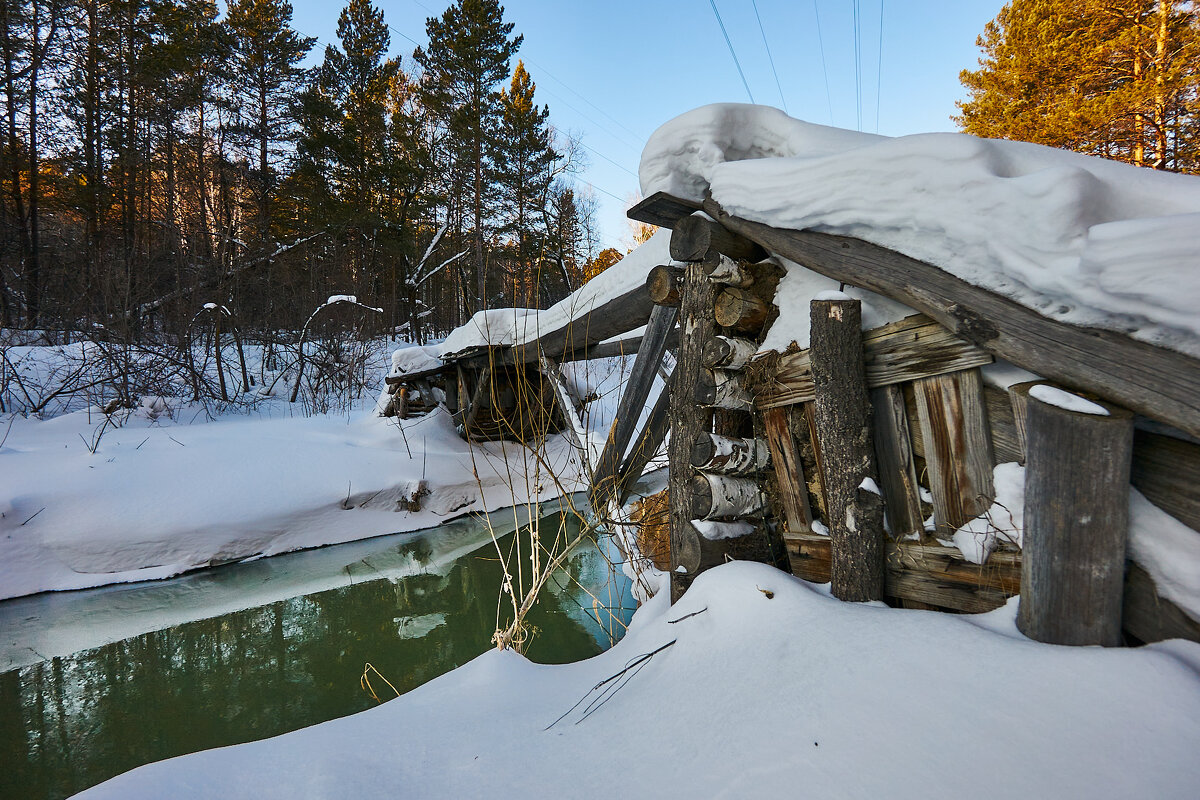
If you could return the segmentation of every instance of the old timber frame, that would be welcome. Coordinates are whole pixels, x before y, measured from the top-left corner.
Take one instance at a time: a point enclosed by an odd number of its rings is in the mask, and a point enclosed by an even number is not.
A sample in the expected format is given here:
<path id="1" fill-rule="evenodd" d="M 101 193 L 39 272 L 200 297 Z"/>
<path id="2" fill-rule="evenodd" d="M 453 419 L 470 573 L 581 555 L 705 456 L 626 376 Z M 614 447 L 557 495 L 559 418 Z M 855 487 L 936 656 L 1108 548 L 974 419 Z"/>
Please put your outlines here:
<path id="1" fill-rule="evenodd" d="M 734 557 L 783 562 L 799 577 L 832 582 L 835 595 L 848 599 L 880 599 L 910 607 L 979 613 L 1021 594 L 1020 627 L 1034 638 L 1067 644 L 1119 644 L 1178 636 L 1200 641 L 1200 623 L 1159 595 L 1147 572 L 1125 558 L 1129 483 L 1192 529 L 1200 530 L 1200 453 L 1200 362 L 1113 332 L 1062 324 L 917 260 L 857 239 L 773 227 L 731 216 L 710 199 L 700 203 L 658 193 L 629 210 L 632 219 L 672 228 L 671 263 L 653 270 L 646 284 L 650 299 L 678 315 L 681 334 L 669 402 L 670 514 L 672 593 L 676 598 L 700 571 Z M 765 330 L 778 312 L 772 301 L 780 270 L 765 259 L 771 252 L 841 282 L 889 297 L 914 309 L 914 316 L 873 330 L 859 331 L 857 301 L 837 294 L 812 301 L 812 349 L 754 359 Z M 1025 550 L 1003 545 L 978 565 L 942 541 L 993 506 L 992 467 L 1008 460 L 1027 464 Z M 979 368 L 999 357 L 1045 378 L 1037 382 L 1085 396 L 1104 408 L 1104 416 L 1066 410 L 1026 384 L 1005 390 L 985 385 Z M 1105 462 L 1105 470 L 1080 469 L 1087 460 Z"/>

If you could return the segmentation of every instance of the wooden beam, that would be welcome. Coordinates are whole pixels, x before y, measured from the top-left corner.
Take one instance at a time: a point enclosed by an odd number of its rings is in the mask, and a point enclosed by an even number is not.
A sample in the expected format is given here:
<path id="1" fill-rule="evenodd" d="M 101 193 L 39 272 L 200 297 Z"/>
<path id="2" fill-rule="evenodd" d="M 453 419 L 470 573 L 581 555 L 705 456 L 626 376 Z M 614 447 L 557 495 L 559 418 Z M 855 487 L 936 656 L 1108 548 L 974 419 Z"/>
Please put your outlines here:
<path id="1" fill-rule="evenodd" d="M 657 399 L 646 422 L 618 471 L 618 487 L 619 503 L 623 505 L 632 492 L 632 487 L 641 476 L 646 466 L 657 452 L 665 438 L 670 426 L 669 408 L 674 376 L 668 378 L 664 388 Z"/>
<path id="2" fill-rule="evenodd" d="M 888 542 L 885 547 L 886 553 L 885 592 L 887 596 L 970 613 L 980 613 L 995 609 L 1020 592 L 1021 552 L 995 551 L 984 566 L 967 562 L 958 548 L 915 542 Z M 819 584 L 829 582 L 832 556 L 830 537 L 818 534 L 789 534 L 784 539 L 794 576 Z"/>
<path id="3" fill-rule="evenodd" d="M 871 414 L 863 370 L 860 301 L 847 298 L 811 301 L 811 349 L 818 437 L 826 468 L 826 488 L 829 504 L 828 525 L 833 546 L 832 593 L 840 599 L 854 601 L 882 599 L 884 588 L 884 554 L 883 499 L 878 489 L 877 472 L 871 441 Z"/>
<path id="4" fill-rule="evenodd" d="M 1020 630 L 1034 640 L 1056 644 L 1117 646 L 1121 643 L 1122 598 L 1129 518 L 1129 480 L 1133 435 L 1132 412 L 1104 403 L 1099 414 L 1067 409 L 1049 394 L 1044 402 L 1036 387 L 1027 394 L 1028 434 L 1024 518 L 1022 590 L 1017 622 Z"/>
<path id="5" fill-rule="evenodd" d="M 1135 411 L 1174 426 L 1193 436 L 1200 436 L 1200 361 L 1193 357 L 1139 341 L 1119 332 L 1071 325 L 1051 319 L 1019 303 L 950 275 L 941 268 L 861 240 L 816 232 L 780 229 L 727 215 L 715 201 L 705 201 L 704 210 L 723 225 L 778 254 L 834 279 L 888 296 L 930 316 L 960 336 L 1017 365 L 1045 377 L 1098 394 Z"/>
<path id="6" fill-rule="evenodd" d="M 1196 531 L 1200 531 L 1200 461 L 1200 444 L 1142 430 L 1135 430 L 1131 483 L 1154 504 Z"/>
<path id="7" fill-rule="evenodd" d="M 869 388 L 891 385 L 992 363 L 994 359 L 990 353 L 953 334 L 943 326 L 923 315 L 914 315 L 863 333 L 865 377 Z M 781 355 L 772 380 L 759 389 L 755 402 L 760 409 L 810 401 L 813 397 L 812 373 L 808 350 Z"/>
<path id="8" fill-rule="evenodd" d="M 689 216 L 702 208 L 700 202 L 682 199 L 660 191 L 651 195 L 632 207 L 627 212 L 627 217 L 633 220 L 662 227 L 672 228 L 679 219 Z"/>
<path id="9" fill-rule="evenodd" d="M 628 379 L 623 388 L 605 446 L 594 468 L 589 493 L 594 508 L 600 508 L 615 498 L 614 491 L 619 465 L 636 428 L 637 421 L 646 404 L 659 365 L 665 352 L 668 332 L 674 328 L 678 311 L 673 307 L 656 305 L 651 313 L 644 337 Z"/>

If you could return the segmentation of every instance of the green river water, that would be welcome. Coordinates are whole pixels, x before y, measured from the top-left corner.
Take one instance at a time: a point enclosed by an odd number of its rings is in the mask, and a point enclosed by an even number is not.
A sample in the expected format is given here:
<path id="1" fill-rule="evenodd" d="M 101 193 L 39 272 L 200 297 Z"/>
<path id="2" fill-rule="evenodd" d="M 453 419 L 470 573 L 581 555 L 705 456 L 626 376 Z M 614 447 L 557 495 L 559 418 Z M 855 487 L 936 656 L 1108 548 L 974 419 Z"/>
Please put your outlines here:
<path id="1" fill-rule="evenodd" d="M 377 703 L 359 684 L 368 662 L 400 692 L 407 691 L 486 652 L 496 626 L 501 568 L 490 534 L 479 519 L 463 519 L 423 532 L 392 536 L 218 568 L 162 582 L 21 598 L 0 603 L 0 750 L 0 799 L 62 798 L 142 764 L 198 750 L 264 738 L 366 709 Z M 603 538 L 578 546 L 534 610 L 530 621 L 539 630 L 526 654 L 535 662 L 560 663 L 591 657 L 610 646 L 634 611 L 628 581 L 609 565 L 618 559 L 610 542 Z M 520 518 L 509 511 L 493 513 L 493 523 L 506 547 Z M 383 701 L 395 694 L 374 672 L 371 684 Z M 563 515 L 547 514 L 540 524 L 558 529 Z M 576 530 L 568 517 L 564 532 Z"/>

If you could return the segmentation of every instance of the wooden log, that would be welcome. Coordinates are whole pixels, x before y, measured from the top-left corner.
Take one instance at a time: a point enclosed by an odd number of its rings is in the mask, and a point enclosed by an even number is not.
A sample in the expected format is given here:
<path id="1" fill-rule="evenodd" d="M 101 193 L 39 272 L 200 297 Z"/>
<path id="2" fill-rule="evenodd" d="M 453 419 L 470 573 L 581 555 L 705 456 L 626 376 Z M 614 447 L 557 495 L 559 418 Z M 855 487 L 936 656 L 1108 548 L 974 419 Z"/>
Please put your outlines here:
<path id="1" fill-rule="evenodd" d="M 717 296 L 714 308 L 715 319 L 718 325 L 738 332 L 756 334 L 760 332 L 766 321 L 770 305 L 748 290 L 736 288 L 725 288 Z"/>
<path id="2" fill-rule="evenodd" d="M 1027 451 L 1027 394 L 1032 387 L 1048 382 L 1040 380 L 1035 380 L 1011 385 L 1008 390 L 1011 406 L 1013 413 L 1018 446 L 1022 454 L 1021 463 L 1025 463 L 1025 455 Z"/>
<path id="3" fill-rule="evenodd" d="M 654 266 L 649 272 L 646 281 L 646 288 L 651 301 L 657 305 L 678 306 L 680 300 L 679 285 L 682 274 L 682 268 L 664 265 Z"/>
<path id="4" fill-rule="evenodd" d="M 994 500 L 993 473 L 994 462 L 982 388 L 982 381 L 978 368 L 950 374 L 919 379 L 913 386 L 933 501 L 935 522 L 939 537 L 950 538 L 957 529 L 988 509 Z"/>
<path id="5" fill-rule="evenodd" d="M 766 257 L 766 251 L 760 246 L 730 231 L 724 227 L 701 215 L 683 217 L 673 226 L 670 247 L 671 259 L 683 262 L 699 262 L 704 260 L 711 250 L 735 260 L 758 262 Z"/>
<path id="6" fill-rule="evenodd" d="M 667 333 L 676 326 L 677 308 L 659 305 L 652 311 L 643 342 L 622 392 L 606 443 L 595 465 L 589 492 L 593 508 L 601 508 L 614 499 L 614 484 L 620 464 L 652 387 L 655 375 L 666 348 Z"/>
<path id="7" fill-rule="evenodd" d="M 1041 395 L 1036 387 L 1027 394 L 1027 457 L 1024 519 L 1022 588 L 1017 627 L 1030 638 L 1056 644 L 1117 646 L 1121 643 L 1121 621 L 1126 545 L 1129 522 L 1129 481 L 1133 436 L 1132 413 L 1116 406 L 1100 404 L 1104 414 L 1062 408 L 1057 396 Z"/>
<path id="8" fill-rule="evenodd" d="M 729 216 L 712 200 L 704 202 L 704 210 L 723 225 L 763 245 L 767 249 L 829 277 L 888 296 L 932 317 L 960 336 L 1025 369 L 1068 386 L 1081 386 L 1135 411 L 1171 425 L 1191 435 L 1200 437 L 1200 361 L 1188 355 L 1142 342 L 1121 332 L 1077 326 L 1057 321 L 1004 297 L 951 275 L 941 268 L 857 239 L 809 231 L 784 230 Z"/>
<path id="9" fill-rule="evenodd" d="M 832 594 L 843 600 L 860 601 L 881 599 L 884 591 L 884 554 L 883 499 L 877 488 L 878 478 L 872 445 L 871 415 L 864 374 L 860 301 L 849 299 L 812 300 L 810 308 L 811 348 L 817 432 L 824 461 L 829 510 L 829 526 L 833 549 Z"/>
<path id="10" fill-rule="evenodd" d="M 704 432 L 698 435 L 691 451 L 691 467 L 707 472 L 728 475 L 745 475 L 763 470 L 769 464 L 769 451 L 765 440 L 757 438 L 735 438 Z"/>
<path id="11" fill-rule="evenodd" d="M 700 567 L 700 547 L 697 534 L 691 525 L 690 476 L 690 451 L 697 434 L 708 429 L 711 422 L 711 412 L 696 405 L 694 399 L 696 384 L 702 371 L 701 360 L 704 343 L 715 334 L 715 324 L 711 318 L 714 286 L 706 281 L 703 266 L 690 263 L 685 269 L 681 292 L 680 319 L 680 341 L 673 378 L 675 386 L 670 394 L 670 437 L 668 447 L 672 590 L 672 602 L 678 599 Z"/>
<path id="12" fill-rule="evenodd" d="M 1160 596 L 1152 577 L 1138 564 L 1129 562 L 1124 589 L 1122 613 L 1123 629 L 1142 642 L 1148 643 L 1173 638 L 1181 638 L 1200 643 L 1200 621 L 1192 618 L 1173 602 Z"/>
<path id="13" fill-rule="evenodd" d="M 692 520 L 709 520 L 727 518 L 742 518 L 759 515 L 766 509 L 766 498 L 755 478 L 714 474 L 701 472 L 694 475 L 691 481 L 692 507 Z"/>
<path id="14" fill-rule="evenodd" d="M 749 339 L 720 336 L 716 336 L 705 343 L 702 358 L 703 366 L 709 369 L 739 370 L 749 363 L 757 351 L 758 345 Z"/>
<path id="15" fill-rule="evenodd" d="M 889 597 L 967 613 L 980 613 L 993 610 L 1020 592 L 1021 556 L 1020 551 L 995 551 L 985 566 L 967 562 L 957 547 L 906 541 L 886 543 L 885 594 Z M 787 534 L 784 539 L 793 575 L 817 583 L 829 582 L 832 565 L 831 543 L 828 536 L 816 534 Z"/>
<path id="16" fill-rule="evenodd" d="M 806 533 L 812 530 L 812 515 L 801 457 L 789 424 L 789 416 L 798 414 L 798 410 L 779 407 L 767 410 L 762 415 L 766 439 L 781 504 L 788 533 Z"/>
<path id="17" fill-rule="evenodd" d="M 722 370 L 701 370 L 694 387 L 693 400 L 701 406 L 716 408 L 745 411 L 750 410 L 753 406 L 752 396 L 744 389 L 741 377 L 738 373 Z"/>
<path id="18" fill-rule="evenodd" d="M 923 519 L 920 506 L 919 487 L 909 432 L 903 392 L 899 386 L 891 385 L 872 390 L 870 395 L 874 422 L 874 443 L 886 514 L 894 537 L 899 538 L 911 533 L 923 533 Z"/>
<path id="19" fill-rule="evenodd" d="M 710 282 L 726 286 L 745 289 L 751 287 L 755 282 L 754 272 L 746 266 L 721 254 L 716 265 L 707 277 Z"/>
<path id="20" fill-rule="evenodd" d="M 409 412 L 409 392 L 408 387 L 401 387 L 393 401 L 395 415 L 400 419 L 407 419 Z"/>
<path id="21" fill-rule="evenodd" d="M 492 381 L 493 369 L 485 367 L 477 382 L 462 425 L 463 433 L 468 437 L 472 436 L 472 429 L 478 419 L 490 389 Z"/>
<path id="22" fill-rule="evenodd" d="M 863 333 L 865 374 L 869 388 L 909 382 L 918 379 L 984 365 L 995 360 L 987 351 L 955 335 L 941 325 L 922 315 L 914 315 Z M 812 401 L 813 393 L 809 352 L 805 350 L 780 357 L 774 379 L 756 396 L 756 405 L 761 408 Z"/>
<path id="23" fill-rule="evenodd" d="M 666 386 L 657 399 L 646 422 L 618 471 L 618 491 L 619 503 L 623 505 L 631 494 L 633 486 L 643 473 L 646 466 L 654 457 L 665 438 L 670 425 L 669 410 L 673 380 L 668 379 Z"/>

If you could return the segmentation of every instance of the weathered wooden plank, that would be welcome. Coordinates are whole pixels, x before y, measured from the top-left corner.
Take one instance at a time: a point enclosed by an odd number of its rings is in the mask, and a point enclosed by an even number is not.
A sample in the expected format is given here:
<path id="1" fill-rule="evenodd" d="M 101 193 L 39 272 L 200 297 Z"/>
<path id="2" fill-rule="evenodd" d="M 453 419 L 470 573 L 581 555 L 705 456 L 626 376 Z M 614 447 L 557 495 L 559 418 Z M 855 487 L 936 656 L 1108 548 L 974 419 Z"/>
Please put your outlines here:
<path id="1" fill-rule="evenodd" d="M 703 216 L 682 217 L 673 225 L 670 246 L 671 259 L 683 262 L 699 262 L 704 260 L 710 252 L 720 254 L 734 260 L 757 262 L 766 257 L 766 252 L 762 247 Z"/>
<path id="2" fill-rule="evenodd" d="M 1022 443 L 1019 439 L 1011 400 L 1007 391 L 990 385 L 984 385 L 984 400 L 986 406 L 995 463 L 1017 462 L 1024 463 L 1024 452 Z"/>
<path id="3" fill-rule="evenodd" d="M 982 390 L 982 380 L 977 368 L 951 374 L 919 379 L 913 385 L 933 500 L 935 524 L 939 535 L 948 538 L 956 529 L 988 509 L 994 499 L 993 476 L 994 461 Z"/>
<path id="4" fill-rule="evenodd" d="M 1021 556 L 1020 552 L 1000 551 L 994 552 L 986 565 L 968 563 L 957 548 L 914 542 L 889 542 L 886 546 L 885 592 L 887 596 L 970 613 L 986 612 L 995 609 L 1020 592 Z M 794 576 L 818 583 L 829 582 L 832 556 L 829 537 L 817 534 L 789 534 L 784 537 Z"/>
<path id="5" fill-rule="evenodd" d="M 702 208 L 700 203 L 673 196 L 665 192 L 656 192 L 635 205 L 628 210 L 626 215 L 629 219 L 671 229 L 679 219 L 689 216 Z"/>
<path id="6" fill-rule="evenodd" d="M 1174 426 L 1194 436 L 1200 436 L 1200 362 L 1193 357 L 1138 341 L 1120 332 L 1075 326 L 1051 319 L 1016 302 L 962 280 L 932 265 L 857 239 L 809 231 L 784 230 L 730 216 L 715 201 L 705 201 L 703 210 L 727 227 L 774 252 L 829 277 L 888 296 L 930 316 L 960 336 L 1025 369 L 1068 386 L 1083 388 L 1145 415 Z"/>
<path id="7" fill-rule="evenodd" d="M 1159 595 L 1153 579 L 1144 569 L 1134 562 L 1129 562 L 1124 587 L 1122 617 L 1124 630 L 1143 642 L 1148 643 L 1173 638 L 1181 638 L 1200 643 L 1200 621 L 1194 619 L 1172 602 Z"/>
<path id="8" fill-rule="evenodd" d="M 990 353 L 956 336 L 941 325 L 922 315 L 915 315 L 863 333 L 865 375 L 868 387 L 876 388 L 984 365 L 994 360 Z M 781 355 L 774 378 L 756 397 L 756 406 L 761 409 L 811 401 L 813 394 L 809 350 Z"/>
<path id="9" fill-rule="evenodd" d="M 1107 414 L 1074 411 L 1039 399 L 1036 388 L 1027 393 L 1027 458 L 1024 520 L 1022 590 L 1017 627 L 1030 638 L 1055 644 L 1116 646 L 1121 643 L 1122 596 L 1129 517 L 1129 481 L 1133 435 L 1133 413 L 1109 404 L 1102 405 Z"/>
<path id="10" fill-rule="evenodd" d="M 884 566 L 883 498 L 878 491 L 878 477 L 871 440 L 871 414 L 863 370 L 860 301 L 849 299 L 813 300 L 810 305 L 811 351 L 818 439 L 824 460 L 829 513 L 828 525 L 833 546 L 832 592 L 839 599 L 857 601 L 879 599 L 883 596 Z"/>
<path id="11" fill-rule="evenodd" d="M 646 404 L 657 370 L 666 349 L 668 332 L 674 328 L 678 311 L 675 307 L 656 305 L 650 316 L 643 342 L 622 392 L 606 443 L 594 467 L 590 490 L 593 507 L 599 507 L 613 498 L 618 468 L 635 430 L 638 419 Z"/>
<path id="12" fill-rule="evenodd" d="M 1200 445 L 1169 436 L 1135 429 L 1131 483 L 1154 504 L 1196 531 L 1200 531 Z"/>
<path id="13" fill-rule="evenodd" d="M 763 412 L 762 418 L 774 476 L 788 531 L 794 533 L 806 533 L 811 531 L 813 517 L 808 498 L 808 492 L 800 453 L 795 439 L 790 429 L 788 416 L 799 413 L 798 409 L 778 407 Z"/>
<path id="14" fill-rule="evenodd" d="M 892 385 L 871 390 L 874 426 L 874 442 L 885 509 L 892 533 L 897 538 L 913 532 L 923 533 L 923 523 L 919 494 L 919 488 L 905 409 L 903 393 L 898 386 Z"/>
<path id="15" fill-rule="evenodd" d="M 704 345 L 716 332 L 712 316 L 714 285 L 706 281 L 703 266 L 693 263 L 686 266 L 682 283 L 680 314 L 680 341 L 673 378 L 674 386 L 670 396 L 670 416 L 671 436 L 668 444 L 672 590 L 672 602 L 677 600 L 700 568 L 701 555 L 699 538 L 691 525 L 690 478 L 690 451 L 696 436 L 711 425 L 711 412 L 696 405 L 694 399 L 697 382 L 702 371 L 701 361 Z"/>

